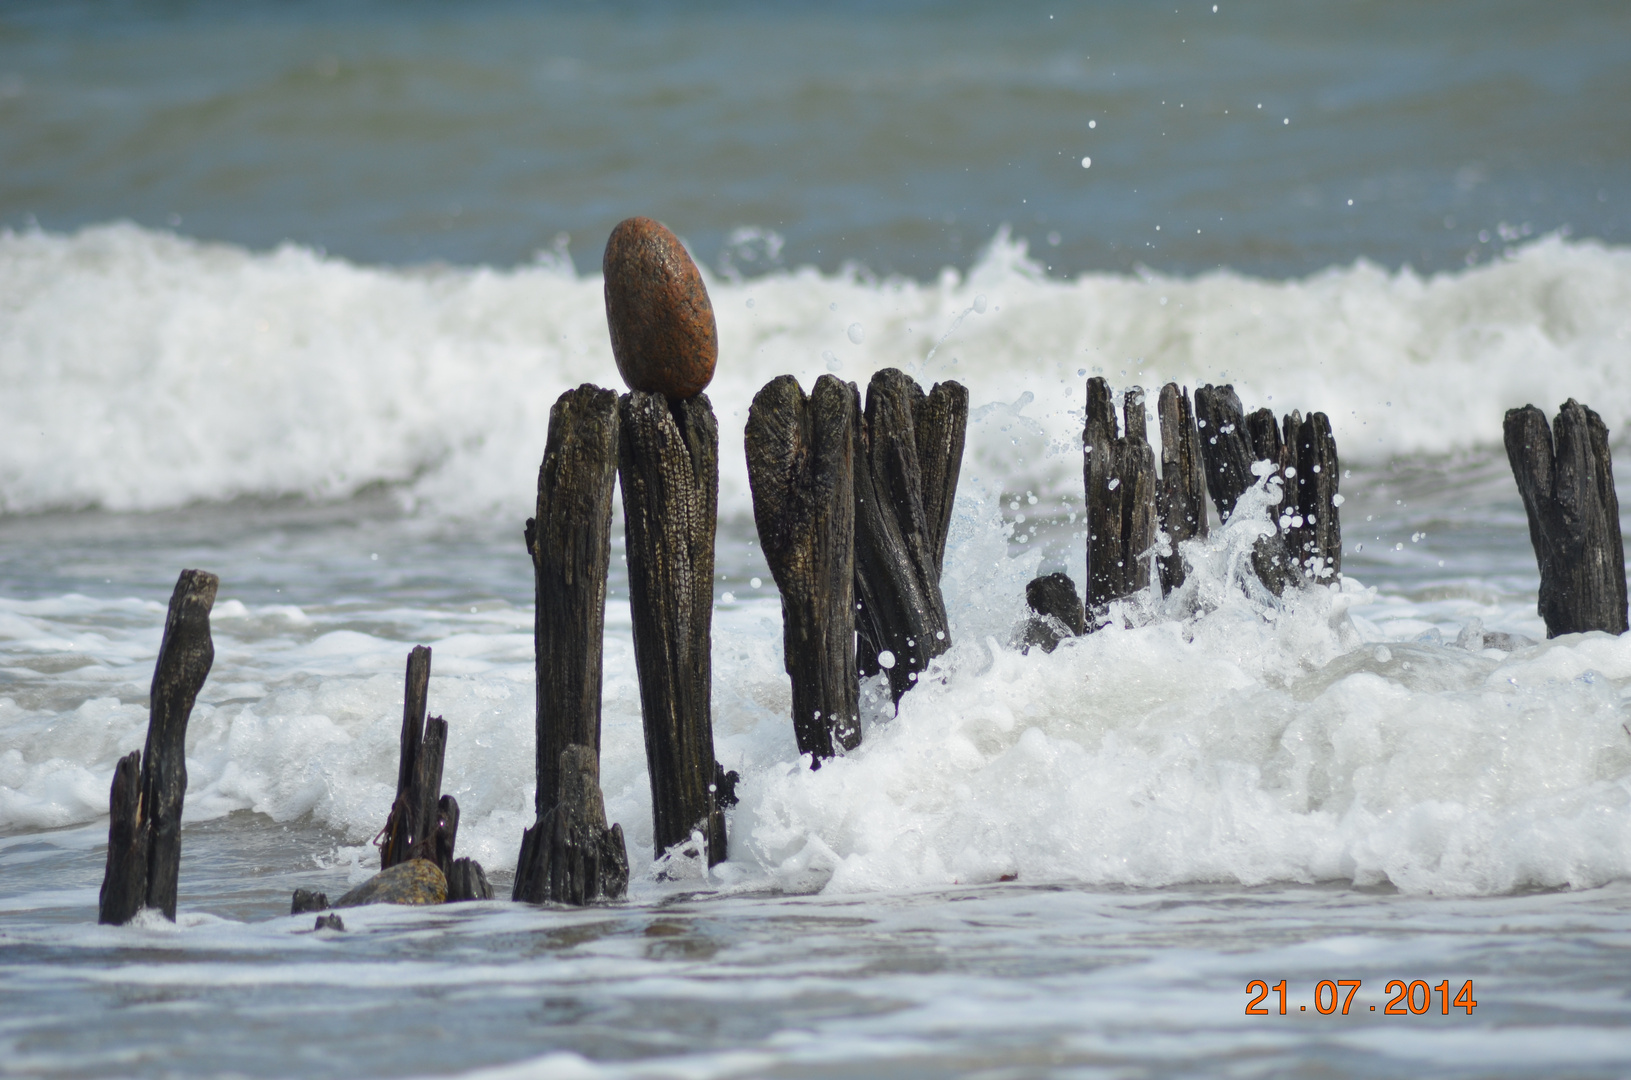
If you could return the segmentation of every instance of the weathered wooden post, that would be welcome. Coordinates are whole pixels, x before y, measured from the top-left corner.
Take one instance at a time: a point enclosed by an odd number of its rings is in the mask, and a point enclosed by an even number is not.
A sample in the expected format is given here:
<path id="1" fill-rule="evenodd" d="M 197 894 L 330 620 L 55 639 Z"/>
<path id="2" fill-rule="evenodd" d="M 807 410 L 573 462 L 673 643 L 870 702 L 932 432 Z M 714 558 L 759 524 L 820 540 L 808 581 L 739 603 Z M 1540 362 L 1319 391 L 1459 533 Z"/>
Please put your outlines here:
<path id="1" fill-rule="evenodd" d="M 134 752 L 118 762 L 110 794 L 110 825 L 107 864 L 99 901 L 99 923 L 124 924 L 145 906 L 159 911 L 170 921 L 175 920 L 181 841 L 181 818 L 186 787 L 185 736 L 192 709 L 215 658 L 208 619 L 218 588 L 218 577 L 202 570 L 182 570 L 171 599 L 150 693 L 150 718 L 145 748 L 140 757 Z"/>
<path id="2" fill-rule="evenodd" d="M 1159 558 L 1158 562 L 1163 592 L 1169 592 L 1182 584 L 1186 575 L 1178 546 L 1179 542 L 1208 535 L 1204 460 L 1189 391 L 1169 382 L 1160 390 L 1157 411 L 1162 438 L 1161 474 L 1157 490 L 1157 509 L 1161 529 L 1166 533 L 1171 548 L 1170 553 Z"/>
<path id="3" fill-rule="evenodd" d="M 860 411 L 858 390 L 850 383 L 852 401 L 858 414 L 854 469 L 857 662 L 859 673 L 870 675 L 887 668 L 892 696 L 897 703 L 931 661 L 951 646 L 950 631 L 940 586 L 946 542 L 966 435 L 968 390 L 956 382 L 939 383 L 927 394 L 904 372 L 891 368 L 876 372 L 869 383 L 864 414 Z"/>
<path id="4" fill-rule="evenodd" d="M 446 900 L 491 899 L 492 893 L 479 862 L 454 857 L 460 810 L 454 796 L 440 794 L 449 727 L 443 717 L 426 717 L 432 649 L 423 645 L 412 648 L 406 662 L 403 719 L 400 740 L 397 792 L 381 835 L 381 873 L 420 859 L 436 866 Z M 327 899 L 319 894 L 297 895 L 292 906 L 295 914 Z M 369 892 L 370 902 L 392 902 Z"/>
<path id="5" fill-rule="evenodd" d="M 1551 428 L 1541 410 L 1531 405 L 1508 411 L 1504 421 L 1504 444 L 1524 504 L 1541 579 L 1537 609 L 1546 623 L 1548 637 L 1596 630 L 1618 635 L 1628 630 L 1625 563 L 1607 428 L 1597 413 L 1571 398 L 1563 404 Z"/>
<path id="6" fill-rule="evenodd" d="M 727 777 L 714 758 L 711 718 L 711 627 L 718 478 L 718 425 L 703 389 L 711 379 L 719 348 L 712 308 L 698 270 L 676 237 L 662 225 L 645 217 L 622 221 L 609 237 L 603 258 L 605 304 L 614 357 L 631 392 L 619 399 L 619 475 L 625 517 L 631 612 L 653 803 L 655 851 L 658 856 L 701 831 L 710 865 L 723 861 L 728 850 L 720 787 Z"/>
<path id="7" fill-rule="evenodd" d="M 525 538 L 535 568 L 536 770 L 535 825 L 524 832 L 512 897 L 517 900 L 582 904 L 598 898 L 615 899 L 625 894 L 628 875 L 626 848 L 620 825 L 606 828 L 599 774 L 605 597 L 609 564 L 612 504 L 619 445 L 618 401 L 615 392 L 586 384 L 561 396 L 552 410 L 545 454 L 540 468 L 535 519 L 528 519 Z M 588 873 L 562 874 L 586 846 L 593 851 Z M 563 785 L 562 770 L 570 768 L 570 784 Z"/>
<path id="8" fill-rule="evenodd" d="M 1205 460 L 1207 484 L 1221 519 L 1227 521 L 1242 493 L 1256 481 L 1251 469 L 1253 462 L 1268 461 L 1283 479 L 1282 497 L 1272 517 L 1276 532 L 1259 540 L 1253 550 L 1253 571 L 1270 591 L 1279 596 L 1287 585 L 1333 579 L 1341 570 L 1339 462 L 1328 416 L 1316 411 L 1304 419 L 1298 411 L 1285 415 L 1279 427 L 1270 409 L 1258 409 L 1248 419 L 1232 386 L 1204 386 L 1196 390 L 1195 400 L 1202 455 Z"/>
<path id="9" fill-rule="evenodd" d="M 1087 607 L 1090 625 L 1108 603 L 1150 586 L 1150 564 L 1157 542 L 1156 476 L 1154 456 L 1146 438 L 1144 394 L 1140 387 L 1130 387 L 1123 396 L 1124 433 L 1118 437 L 1114 404 L 1107 381 L 1096 376 L 1088 380 L 1086 418 L 1083 435 L 1087 532 Z"/>
<path id="10" fill-rule="evenodd" d="M 858 421 L 854 389 L 830 375 L 822 375 L 808 398 L 793 376 L 780 376 L 763 387 L 751 404 L 744 436 L 755 519 L 761 546 L 781 595 L 784 623 L 784 665 L 791 678 L 793 723 L 800 754 L 811 754 L 814 768 L 840 750 L 854 749 L 861 742 L 854 637 L 855 429 Z"/>

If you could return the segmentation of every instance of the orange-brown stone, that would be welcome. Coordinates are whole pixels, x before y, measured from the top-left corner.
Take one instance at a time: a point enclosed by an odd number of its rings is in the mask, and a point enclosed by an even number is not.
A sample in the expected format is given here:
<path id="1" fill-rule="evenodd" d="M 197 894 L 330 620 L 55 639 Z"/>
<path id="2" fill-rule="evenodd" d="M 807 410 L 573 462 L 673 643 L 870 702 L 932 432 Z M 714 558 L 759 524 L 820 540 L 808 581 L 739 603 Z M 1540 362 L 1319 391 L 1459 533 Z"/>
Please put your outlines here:
<path id="1" fill-rule="evenodd" d="M 620 222 L 610 234 L 603 257 L 604 299 L 613 352 L 621 377 L 631 389 L 677 398 L 691 398 L 711 382 L 717 358 L 718 336 L 711 303 L 698 269 L 676 236 L 666 227 L 650 218 L 634 217 Z"/>

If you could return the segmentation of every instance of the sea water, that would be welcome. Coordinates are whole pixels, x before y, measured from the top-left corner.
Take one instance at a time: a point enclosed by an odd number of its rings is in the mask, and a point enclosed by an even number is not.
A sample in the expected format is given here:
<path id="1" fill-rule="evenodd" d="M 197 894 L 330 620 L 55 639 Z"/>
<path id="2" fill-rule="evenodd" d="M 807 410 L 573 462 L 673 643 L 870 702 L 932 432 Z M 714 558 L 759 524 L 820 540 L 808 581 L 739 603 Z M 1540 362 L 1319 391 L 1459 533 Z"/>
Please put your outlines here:
<path id="1" fill-rule="evenodd" d="M 30 167 L 0 180 L 13 228 L 0 236 L 0 1074 L 24 1075 L 476 1076 L 1621 1075 L 1631 1067 L 1625 955 L 1631 936 L 1631 642 L 1596 633 L 1546 641 L 1525 518 L 1499 444 L 1505 408 L 1587 401 L 1619 438 L 1631 416 L 1631 251 L 1615 242 L 1625 151 L 1565 103 L 1615 85 L 1617 9 L 1580 7 L 1515 60 L 1476 17 L 1529 33 L 1522 11 L 1458 8 L 1441 54 L 1403 48 L 1398 14 L 1373 11 L 1282 49 L 1311 26 L 1254 9 L 1214 33 L 1208 4 L 1170 24 L 1130 9 L 1060 32 L 966 8 L 885 13 L 547 13 L 286 15 L 117 9 L 107 23 L 21 7 L 0 47 L 1 142 Z M 406 651 L 433 646 L 430 710 L 450 722 L 444 788 L 461 802 L 460 853 L 481 860 L 505 897 L 533 800 L 532 578 L 522 539 L 554 398 L 583 381 L 616 386 L 589 240 L 548 248 L 548 229 L 640 211 L 718 172 L 576 161 L 630 188 L 612 200 L 569 189 L 546 211 L 508 186 L 528 158 L 507 136 L 535 122 L 500 108 L 487 135 L 438 128 L 490 165 L 439 179 L 409 167 L 434 139 L 399 139 L 390 112 L 423 91 L 427 110 L 565 94 L 611 128 L 684 115 L 708 133 L 802 132 L 812 162 L 846 143 L 818 122 L 853 107 L 858 84 L 875 100 L 927 111 L 979 146 L 983 179 L 841 207 L 854 176 L 950 177 L 955 159 L 918 161 L 880 137 L 871 165 L 832 166 L 774 218 L 775 170 L 699 206 L 695 236 L 720 326 L 721 493 L 713 651 L 715 752 L 741 779 L 728 860 L 710 870 L 654 852 L 619 512 L 607 614 L 602 785 L 632 859 L 629 900 L 583 910 L 498 903 L 345 911 L 343 933 L 286 914 L 295 887 L 339 893 L 370 875 L 393 791 Z M 884 366 L 969 386 L 973 410 L 943 580 L 954 645 L 893 711 L 872 682 L 861 748 L 814 771 L 796 753 L 775 586 L 756 546 L 741 443 L 748 401 L 773 376 L 866 378 Z M 1343 580 L 1270 599 L 1242 571 L 1268 490 L 1193 545 L 1184 589 L 1118 604 L 1108 628 L 1047 653 L 1015 647 L 1026 580 L 1052 569 L 1083 579 L 1080 413 L 1092 374 L 1116 387 L 1233 382 L 1247 405 L 1328 413 L 1342 459 Z M 113 762 L 145 740 L 148 689 L 170 589 L 183 566 L 219 573 L 214 667 L 192 715 L 178 921 L 96 926 Z M 1125 254 L 1193 198 L 1160 147 L 1204 163 L 1224 199 L 1250 205 L 1292 155 L 1266 135 L 1159 126 L 1161 93 L 1197 77 L 1220 125 L 1257 57 L 1327 121 L 1313 146 L 1339 156 L 1376 137 L 1372 216 L 1328 229 L 1294 199 L 1226 213 L 1222 237 Z M 1078 148 L 1139 102 L 1138 136 L 1073 177 L 1125 160 L 1123 219 L 1095 224 L 1036 167 L 1042 210 L 1010 210 L 998 128 L 971 105 L 1012 94 L 1077 127 Z M 1470 96 L 1516 71 L 1537 81 L 1507 118 L 1574 148 L 1567 168 L 1486 145 L 1430 180 Z M 452 194 L 487 199 L 488 225 L 430 229 L 416 214 Z M 707 88 L 733 56 L 753 88 L 806 79 L 794 101 Z M 1389 1014 L 1393 979 L 1435 987 L 1427 1013 Z M 1439 111 L 1419 138 L 1368 115 L 1402 116 L 1413 93 Z M 1323 1016 L 1319 980 L 1361 980 L 1350 1009 Z M 528 221 L 548 258 L 508 247 L 499 220 Z M 1316 71 L 1338 38 L 1358 42 L 1353 71 Z M 1108 58 L 1153 99 L 1094 82 Z M 144 185 L 167 144 L 192 165 Z M 104 168 L 77 169 L 64 146 L 102 147 Z M 1195 27 L 1210 68 L 1200 79 L 1183 52 Z M 1446 203 L 1406 212 L 1417 179 Z M 603 70 L 621 74 L 640 107 L 607 90 Z M 331 201 L 300 187 L 317 174 L 339 185 Z M 1475 1008 L 1440 1007 L 1470 980 Z M 1367 82 L 1362 59 L 1406 69 Z M 1244 1012 L 1262 980 L 1268 1016 Z M 800 32 L 826 51 L 788 52 Z"/>

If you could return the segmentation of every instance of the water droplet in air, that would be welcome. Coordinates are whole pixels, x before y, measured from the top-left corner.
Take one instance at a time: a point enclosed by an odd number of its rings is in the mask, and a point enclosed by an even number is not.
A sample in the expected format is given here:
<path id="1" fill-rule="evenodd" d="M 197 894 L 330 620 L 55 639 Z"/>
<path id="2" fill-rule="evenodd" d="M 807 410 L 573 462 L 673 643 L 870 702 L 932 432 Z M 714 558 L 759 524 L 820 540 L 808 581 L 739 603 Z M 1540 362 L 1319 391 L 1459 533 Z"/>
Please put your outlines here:
<path id="1" fill-rule="evenodd" d="M 1092 129 L 1096 128 L 1096 120 L 1090 120 L 1088 126 L 1091 130 Z"/>
<path id="2" fill-rule="evenodd" d="M 878 662 L 881 667 L 885 669 L 892 669 L 895 664 L 895 655 L 889 650 L 882 650 L 878 655 Z"/>
<path id="3" fill-rule="evenodd" d="M 750 583 L 753 588 L 757 589 L 762 586 L 762 579 L 756 576 L 750 579 Z"/>
<path id="4" fill-rule="evenodd" d="M 1085 376 L 1085 368 L 1078 368 L 1077 375 L 1079 377 Z"/>
<path id="5" fill-rule="evenodd" d="M 852 343 L 859 344 L 862 342 L 864 334 L 861 324 L 857 323 L 852 323 L 847 330 L 847 334 Z"/>
<path id="6" fill-rule="evenodd" d="M 1120 483 L 1119 478 L 1111 478 L 1108 483 L 1108 490 L 1114 490 L 1119 487 Z"/>
<path id="7" fill-rule="evenodd" d="M 755 308 L 755 302 L 754 298 L 748 298 L 746 302 L 746 307 L 750 309 Z"/>
<path id="8" fill-rule="evenodd" d="M 1081 164 L 1084 169 L 1091 168 L 1091 156 L 1084 156 L 1081 160 Z"/>
<path id="9" fill-rule="evenodd" d="M 842 369 L 842 362 L 830 351 L 823 351 L 822 356 L 825 362 L 828 372 L 836 372 Z"/>
<path id="10" fill-rule="evenodd" d="M 981 314 L 985 312 L 987 304 L 985 296 L 983 295 L 977 295 L 973 303 L 973 309 L 976 313 Z"/>

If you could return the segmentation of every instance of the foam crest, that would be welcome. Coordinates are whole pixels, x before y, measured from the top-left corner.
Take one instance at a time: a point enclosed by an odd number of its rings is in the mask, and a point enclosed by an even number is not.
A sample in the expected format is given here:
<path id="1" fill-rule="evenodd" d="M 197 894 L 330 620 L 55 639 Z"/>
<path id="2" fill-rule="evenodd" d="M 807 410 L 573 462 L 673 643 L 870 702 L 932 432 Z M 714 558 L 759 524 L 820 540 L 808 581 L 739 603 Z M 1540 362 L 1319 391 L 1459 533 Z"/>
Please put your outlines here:
<path id="1" fill-rule="evenodd" d="M 68 234 L 0 233 L 0 375 L 7 384 L 0 421 L 14 435 L 0 451 L 0 509 L 12 512 L 68 507 L 153 508 L 252 494 L 336 498 L 383 483 L 436 513 L 525 515 L 554 398 L 583 381 L 615 385 L 597 275 L 575 275 L 561 259 L 513 269 L 361 267 L 292 245 L 261 253 L 116 223 Z M 995 486 L 1069 492 L 1078 486 L 1083 373 L 1103 373 L 1114 385 L 1233 381 L 1248 404 L 1328 412 L 1345 459 L 1362 460 L 1498 445 L 1503 410 L 1530 401 L 1550 409 L 1570 395 L 1593 405 L 1614 429 L 1631 417 L 1631 388 L 1616 374 L 1631 336 L 1631 250 L 1547 236 L 1477 269 L 1427 278 L 1361 263 L 1296 280 L 1269 281 L 1221 271 L 1192 278 L 1092 274 L 1052 280 L 1004 230 L 966 275 L 947 269 L 935 281 L 877 280 L 856 269 L 828 276 L 809 268 L 746 279 L 709 279 L 721 333 L 721 364 L 710 394 L 721 421 L 722 513 L 746 517 L 749 503 L 740 437 L 751 395 L 772 377 L 791 371 L 807 386 L 829 369 L 862 385 L 876 369 L 898 365 L 926 383 L 953 377 L 969 385 L 976 415 L 966 467 Z"/>

